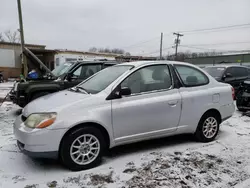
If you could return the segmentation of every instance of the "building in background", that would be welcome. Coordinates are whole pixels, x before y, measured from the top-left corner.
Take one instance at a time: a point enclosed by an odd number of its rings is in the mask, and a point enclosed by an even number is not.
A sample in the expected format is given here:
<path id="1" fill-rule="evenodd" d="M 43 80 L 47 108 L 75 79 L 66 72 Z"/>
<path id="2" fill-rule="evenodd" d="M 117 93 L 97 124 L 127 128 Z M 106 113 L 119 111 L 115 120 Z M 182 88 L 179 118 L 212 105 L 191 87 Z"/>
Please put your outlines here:
<path id="1" fill-rule="evenodd" d="M 99 53 L 79 51 L 68 50 L 50 49 L 46 49 L 45 45 L 26 44 L 25 46 L 34 54 L 51 70 L 63 63 L 69 61 L 86 61 L 105 60 L 122 62 L 135 61 L 154 61 L 158 59 L 157 57 L 131 56 L 126 56 L 117 54 L 103 53 Z M 19 43 L 0 42 L 0 72 L 4 72 L 3 73 L 5 79 L 19 77 L 21 70 L 21 48 Z M 211 56 L 204 57 L 188 58 L 184 59 L 184 61 L 203 67 L 210 65 L 222 63 L 238 64 L 243 65 L 250 66 L 250 53 L 242 53 L 240 54 L 227 55 Z M 26 58 L 28 66 L 29 72 L 31 69 L 38 68 L 35 66 L 38 66 L 34 57 L 33 57 L 26 53 Z"/>
<path id="2" fill-rule="evenodd" d="M 5 79 L 19 76 L 21 72 L 21 47 L 19 43 L 0 42 L 0 71 L 3 72 L 3 75 Z M 40 45 L 26 44 L 26 48 L 27 47 L 30 49 L 45 49 L 46 46 L 42 45 Z"/>
<path id="3" fill-rule="evenodd" d="M 205 67 L 207 65 L 227 64 L 236 64 L 246 66 L 250 66 L 250 53 L 241 53 L 239 54 L 222 55 L 216 56 L 199 57 L 193 58 L 187 58 L 183 61 L 188 62 L 197 65 L 201 67 Z"/>
<path id="4" fill-rule="evenodd" d="M 69 61 L 84 61 L 105 60 L 103 59 L 110 60 L 114 60 L 119 55 L 115 54 L 111 54 L 97 53 L 78 51 L 66 50 L 62 50 L 46 49 L 46 46 L 44 45 L 25 44 L 25 48 L 26 47 L 33 53 L 51 70 L 63 63 Z M 0 42 L 0 72 L 3 72 L 4 79 L 12 78 L 16 78 L 20 76 L 21 70 L 21 47 L 19 43 Z M 34 63 L 35 59 L 27 54 L 26 53 L 26 58 L 28 66 L 29 71 L 37 67 L 37 63 Z"/>
<path id="5" fill-rule="evenodd" d="M 41 49 L 31 49 L 30 51 L 34 53 L 47 67 L 51 70 L 65 62 L 72 61 L 88 61 L 107 60 L 111 61 L 114 60 L 119 55 L 115 54 L 111 54 L 97 53 L 78 51 L 67 50 L 63 50 Z M 34 61 L 31 57 L 30 60 L 30 61 Z"/>

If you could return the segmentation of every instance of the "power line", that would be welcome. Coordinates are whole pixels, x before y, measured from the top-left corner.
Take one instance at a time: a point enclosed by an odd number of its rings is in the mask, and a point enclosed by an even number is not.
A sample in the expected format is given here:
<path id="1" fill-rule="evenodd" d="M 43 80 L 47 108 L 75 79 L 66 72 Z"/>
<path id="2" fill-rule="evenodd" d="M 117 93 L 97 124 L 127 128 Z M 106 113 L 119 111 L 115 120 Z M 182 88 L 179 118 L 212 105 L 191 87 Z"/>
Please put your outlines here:
<path id="1" fill-rule="evenodd" d="M 182 47 L 190 48 L 204 50 L 215 50 L 217 49 L 213 49 L 209 48 L 211 49 L 205 48 L 201 48 L 187 45 L 179 45 Z"/>
<path id="2" fill-rule="evenodd" d="M 219 32 L 224 32 L 233 30 L 242 29 L 249 29 L 250 27 L 250 26 L 247 26 L 239 28 L 234 28 L 222 29 L 218 30 L 204 31 L 199 32 L 185 33 L 185 35 L 200 34 L 212 33 Z"/>
<path id="3" fill-rule="evenodd" d="M 238 29 L 245 29 L 250 28 L 250 23 L 245 23 L 247 24 L 243 24 L 231 25 L 218 27 L 206 28 L 202 29 L 186 30 L 180 31 L 186 35 L 198 33 L 202 33 L 217 32 L 225 31 L 229 30 Z M 140 45 L 154 41 L 159 40 L 159 37 L 154 37 L 154 38 L 144 41 L 139 42 L 131 45 L 122 47 L 122 48 L 126 49 L 140 46 Z M 166 36 L 167 36 L 173 33 L 166 33 L 168 34 L 163 34 Z"/>
<path id="4" fill-rule="evenodd" d="M 191 33 L 195 32 L 210 31 L 215 30 L 228 29 L 242 27 L 247 27 L 245 26 L 249 27 L 250 25 L 250 23 L 248 23 L 244 24 L 232 25 L 226 26 L 216 27 L 210 28 L 198 29 L 192 30 L 180 31 L 183 33 Z"/>
<path id="5" fill-rule="evenodd" d="M 154 54 L 159 53 L 159 50 L 155 51 L 154 51 L 147 53 L 142 54 L 144 55 L 150 55 Z M 172 49 L 173 47 L 172 45 L 171 47 L 167 47 L 162 49 L 163 51 L 168 49 Z"/>
<path id="6" fill-rule="evenodd" d="M 159 37 L 154 37 L 154 38 L 144 41 L 139 42 L 132 45 L 126 46 L 121 48 L 125 48 L 124 49 L 138 46 L 142 44 L 149 43 L 147 42 L 155 41 L 157 38 L 159 41 Z"/>
<path id="7" fill-rule="evenodd" d="M 239 42 L 235 42 L 221 43 L 207 44 L 188 44 L 188 46 L 195 46 L 193 47 L 198 46 L 218 46 L 222 45 L 235 44 L 246 44 L 250 43 L 250 41 L 241 42 L 243 41 Z"/>
<path id="8" fill-rule="evenodd" d="M 159 40 L 159 37 L 154 37 L 154 38 L 144 41 L 138 42 L 134 44 L 128 46 L 120 47 L 126 49 L 128 48 L 141 46 L 139 45 L 143 44 L 154 41 Z M 166 34 L 164 33 L 165 36 L 168 36 L 172 34 L 173 33 L 168 33 Z"/>

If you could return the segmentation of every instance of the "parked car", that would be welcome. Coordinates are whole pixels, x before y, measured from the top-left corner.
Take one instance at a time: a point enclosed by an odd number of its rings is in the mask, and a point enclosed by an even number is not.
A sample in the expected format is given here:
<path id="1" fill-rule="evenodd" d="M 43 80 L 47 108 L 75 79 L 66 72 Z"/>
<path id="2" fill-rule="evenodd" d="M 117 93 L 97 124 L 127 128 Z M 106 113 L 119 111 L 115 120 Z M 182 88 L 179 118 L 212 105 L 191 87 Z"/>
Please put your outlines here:
<path id="1" fill-rule="evenodd" d="M 233 65 L 217 65 L 215 66 L 210 66 L 203 69 L 207 72 L 217 80 L 217 81 L 227 83 L 233 86 L 235 90 L 236 96 L 241 83 L 246 80 L 250 79 L 250 69 L 249 67 Z"/>
<path id="2" fill-rule="evenodd" d="M 141 62 L 124 63 L 104 69 L 75 87 L 67 90 L 44 96 L 28 104 L 23 110 L 22 115 L 18 117 L 14 124 L 14 132 L 19 148 L 23 153 L 33 157 L 60 158 L 63 164 L 71 170 L 80 170 L 92 168 L 100 163 L 105 150 L 120 145 L 178 134 L 189 133 L 194 134 L 197 140 L 203 142 L 209 142 L 215 139 L 221 123 L 232 116 L 235 109 L 232 88 L 229 84 L 220 83 L 201 69 L 193 65 L 185 63 L 166 61 Z"/>
<path id="3" fill-rule="evenodd" d="M 71 61 L 73 62 L 67 62 L 54 69 L 52 72 L 56 77 L 51 77 L 51 75 L 47 75 L 44 77 L 39 79 L 29 80 L 25 82 L 19 82 L 15 84 L 13 89 L 10 94 L 10 98 L 13 102 L 21 107 L 23 107 L 31 101 L 36 99 L 42 96 L 62 90 L 72 87 L 78 84 L 87 78 L 91 76 L 97 72 L 107 67 L 117 64 L 117 62 L 102 61 L 84 62 L 77 62 Z"/>
<path id="4" fill-rule="evenodd" d="M 250 111 L 250 81 L 243 81 L 245 82 L 241 83 L 238 93 L 236 97 L 236 105 L 239 111 L 243 112 Z"/>

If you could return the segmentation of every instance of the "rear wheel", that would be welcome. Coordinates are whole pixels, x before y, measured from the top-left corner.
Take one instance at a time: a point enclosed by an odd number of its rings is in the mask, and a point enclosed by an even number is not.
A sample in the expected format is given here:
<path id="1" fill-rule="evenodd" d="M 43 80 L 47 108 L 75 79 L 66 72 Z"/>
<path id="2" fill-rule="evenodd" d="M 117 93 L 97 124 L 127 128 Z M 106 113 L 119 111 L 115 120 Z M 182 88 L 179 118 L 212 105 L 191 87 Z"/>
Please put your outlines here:
<path id="1" fill-rule="evenodd" d="M 218 115 L 213 113 L 206 113 L 201 119 L 198 125 L 196 132 L 195 131 L 195 136 L 198 141 L 205 142 L 209 142 L 214 140 L 218 133 L 219 129 L 220 119 Z"/>
<path id="2" fill-rule="evenodd" d="M 106 147 L 105 148 L 106 145 L 105 140 L 100 130 L 93 127 L 82 127 L 84 128 L 79 128 L 71 132 L 63 138 L 60 149 L 60 158 L 63 164 L 68 168 L 73 171 L 77 171 L 89 169 L 95 167 L 101 163 L 103 153 Z"/>

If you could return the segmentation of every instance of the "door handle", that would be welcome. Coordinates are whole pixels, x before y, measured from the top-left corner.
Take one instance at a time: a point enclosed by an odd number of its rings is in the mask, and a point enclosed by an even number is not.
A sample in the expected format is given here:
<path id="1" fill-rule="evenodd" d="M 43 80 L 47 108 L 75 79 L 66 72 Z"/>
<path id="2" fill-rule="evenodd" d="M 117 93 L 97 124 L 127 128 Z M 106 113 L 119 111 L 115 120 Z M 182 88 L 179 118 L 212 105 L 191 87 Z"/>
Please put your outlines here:
<path id="1" fill-rule="evenodd" d="M 178 102 L 178 100 L 174 100 L 176 101 L 169 101 L 168 103 L 169 105 L 174 107 L 174 105 L 175 107 Z"/>

